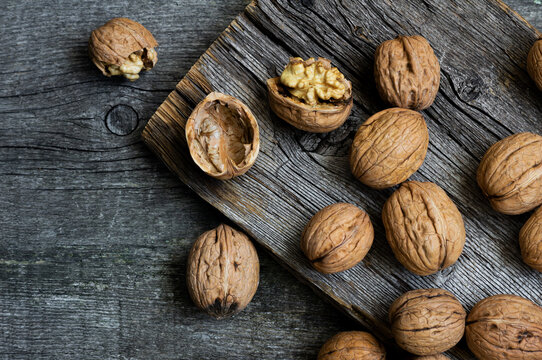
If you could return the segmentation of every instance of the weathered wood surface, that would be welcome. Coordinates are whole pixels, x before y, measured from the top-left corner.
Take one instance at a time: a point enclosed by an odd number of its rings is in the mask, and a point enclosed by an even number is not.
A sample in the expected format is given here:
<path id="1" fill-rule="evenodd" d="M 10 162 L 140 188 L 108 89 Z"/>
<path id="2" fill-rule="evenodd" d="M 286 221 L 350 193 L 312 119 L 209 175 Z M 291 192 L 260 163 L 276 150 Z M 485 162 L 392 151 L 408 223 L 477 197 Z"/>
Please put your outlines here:
<path id="1" fill-rule="evenodd" d="M 505 216 L 492 211 L 476 184 L 475 173 L 480 159 L 488 147 L 501 138 L 520 131 L 542 132 L 542 97 L 525 71 L 525 60 L 530 47 L 540 34 L 499 0 L 436 2 L 401 0 L 392 2 L 259 0 L 252 3 L 203 55 L 149 121 L 142 135 L 144 140 L 189 187 L 244 229 L 294 273 L 353 317 L 389 342 L 390 335 L 386 320 L 388 307 L 398 295 L 413 288 L 442 287 L 452 291 L 468 309 L 484 297 L 500 293 L 518 294 L 540 303 L 542 296 L 541 276 L 523 264 L 518 252 L 517 233 L 526 216 Z M 395 260 L 386 242 L 380 218 L 381 206 L 394 189 L 375 191 L 359 184 L 350 174 L 347 155 L 355 131 L 367 117 L 385 107 L 376 94 L 372 75 L 374 50 L 381 42 L 398 34 L 421 34 L 429 40 L 441 62 L 442 79 L 439 94 L 433 106 L 424 112 L 430 133 L 430 147 L 425 163 L 412 179 L 435 182 L 447 191 L 464 216 L 467 234 L 467 243 L 463 254 L 456 265 L 433 276 L 421 277 L 410 274 Z M 267 103 L 265 80 L 276 75 L 291 56 L 321 56 L 331 59 L 353 83 L 355 104 L 352 116 L 341 128 L 329 134 L 319 135 L 295 130 L 271 114 Z M 238 97 L 250 107 L 260 123 L 261 150 L 256 164 L 245 176 L 226 182 L 207 177 L 192 163 L 185 141 L 184 124 L 194 106 L 210 91 L 219 91 Z M 340 201 L 353 203 L 367 210 L 375 225 L 376 238 L 372 249 L 362 264 L 340 274 L 322 275 L 313 270 L 299 249 L 299 237 L 306 222 L 322 207 Z M 471 358 L 463 347 L 458 347 L 449 354 L 459 359 Z"/>
<path id="2" fill-rule="evenodd" d="M 189 300 L 184 285 L 185 260 L 193 240 L 199 234 L 226 219 L 196 196 L 161 164 L 140 141 L 140 133 L 147 120 L 183 75 L 224 28 L 248 4 L 246 0 L 206 1 L 193 0 L 140 2 L 127 0 L 73 2 L 44 0 L 39 2 L 7 0 L 0 2 L 0 40 L 9 51 L 0 73 L 0 230 L 0 359 L 249 359 L 314 359 L 321 343 L 336 331 L 360 328 L 302 285 L 258 247 L 262 267 L 260 287 L 251 305 L 236 317 L 218 323 L 198 311 Z M 160 59 L 156 68 L 135 83 L 103 77 L 87 59 L 86 42 L 90 31 L 114 16 L 129 16 L 144 23 L 158 38 Z M 533 0 L 510 0 L 509 4 L 536 26 L 542 27 L 542 7 Z M 127 105 L 111 112 L 108 125 L 105 119 L 110 110 L 118 105 Z M 136 128 L 130 133 L 134 111 L 137 116 Z"/>

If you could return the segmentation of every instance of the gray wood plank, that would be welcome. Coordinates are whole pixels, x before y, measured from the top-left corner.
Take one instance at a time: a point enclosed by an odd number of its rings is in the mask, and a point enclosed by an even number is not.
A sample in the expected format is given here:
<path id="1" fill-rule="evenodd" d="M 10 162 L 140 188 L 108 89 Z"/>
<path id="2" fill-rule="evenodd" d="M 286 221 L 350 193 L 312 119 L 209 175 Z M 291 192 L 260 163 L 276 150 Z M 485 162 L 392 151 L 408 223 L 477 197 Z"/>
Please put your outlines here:
<path id="1" fill-rule="evenodd" d="M 70 359 L 77 357 L 88 359 L 214 359 L 218 358 L 313 359 L 323 341 L 337 331 L 360 328 L 314 294 L 276 263 L 263 248 L 258 247 L 262 268 L 260 287 L 252 304 L 241 314 L 224 322 L 217 322 L 201 313 L 190 303 L 184 288 L 184 262 L 194 237 L 226 219 L 196 196 L 164 167 L 141 143 L 139 136 L 146 121 L 183 75 L 217 36 L 249 2 L 244 0 L 202 2 L 197 0 L 157 1 L 148 4 L 127 0 L 71 2 L 46 0 L 39 3 L 8 0 L 0 2 L 1 43 L 9 50 L 0 72 L 0 230 L 0 359 Z M 102 77 L 86 57 L 86 42 L 90 31 L 114 16 L 127 16 L 140 21 L 154 33 L 160 43 L 158 66 L 135 83 Z M 134 132 L 126 136 L 113 135 L 104 124 L 107 113 L 118 104 L 130 106 L 137 112 L 139 121 Z M 536 26 L 542 27 L 541 5 L 532 0 L 509 0 L 510 4 Z M 337 152 L 332 140 L 320 141 L 297 134 L 305 149 L 327 153 Z"/>

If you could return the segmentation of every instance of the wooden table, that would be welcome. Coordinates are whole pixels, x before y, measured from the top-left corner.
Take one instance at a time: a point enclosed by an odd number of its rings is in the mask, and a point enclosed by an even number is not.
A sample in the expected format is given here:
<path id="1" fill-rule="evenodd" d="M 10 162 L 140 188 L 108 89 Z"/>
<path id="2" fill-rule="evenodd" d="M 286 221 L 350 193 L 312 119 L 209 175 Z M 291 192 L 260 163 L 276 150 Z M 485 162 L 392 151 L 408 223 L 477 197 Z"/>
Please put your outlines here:
<path id="1" fill-rule="evenodd" d="M 108 2 L 88 1 L 84 5 L 65 0 L 35 3 L 10 0 L 0 4 L 1 42 L 4 46 L 5 57 L 0 75 L 0 122 L 0 258 L 0 357 L 7 359 L 66 358 L 103 359 L 250 359 L 314 359 L 322 343 L 336 331 L 360 328 L 313 293 L 278 265 L 260 247 L 261 279 L 257 294 L 248 309 L 231 319 L 217 322 L 195 308 L 188 297 L 184 277 L 186 256 L 196 236 L 226 220 L 211 207 L 198 198 L 161 164 L 141 143 L 140 134 L 148 118 L 199 56 L 228 24 L 247 4 L 246 0 L 209 1 L 191 0 L 140 2 L 123 0 Z M 91 30 L 114 16 L 127 16 L 144 24 L 160 42 L 158 66 L 135 83 L 102 77 L 88 59 L 86 44 Z M 535 26 L 542 28 L 542 6 L 536 0 L 508 0 L 509 4 Z"/>

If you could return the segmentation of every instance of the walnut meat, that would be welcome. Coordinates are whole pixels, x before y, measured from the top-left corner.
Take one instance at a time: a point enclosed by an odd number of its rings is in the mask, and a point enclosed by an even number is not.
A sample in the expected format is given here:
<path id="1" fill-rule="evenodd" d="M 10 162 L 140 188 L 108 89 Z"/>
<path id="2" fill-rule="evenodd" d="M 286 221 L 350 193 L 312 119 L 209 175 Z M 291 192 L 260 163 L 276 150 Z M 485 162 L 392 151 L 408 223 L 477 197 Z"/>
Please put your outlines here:
<path id="1" fill-rule="evenodd" d="M 392 194 L 383 207 L 382 216 L 387 239 L 398 261 L 411 272 L 420 275 L 430 275 L 455 263 L 463 250 L 466 235 L 462 217 L 456 206 L 443 190 L 434 183 L 411 181 L 402 184 L 400 188 Z"/>
<path id="2" fill-rule="evenodd" d="M 529 74 L 536 84 L 539 89 L 542 90 L 542 38 L 535 42 L 528 55 L 527 64 L 527 69 Z"/>
<path id="3" fill-rule="evenodd" d="M 419 112 L 400 108 L 392 108 L 380 112 L 370 117 L 358 130 L 353 141 L 350 157 L 350 164 L 353 175 L 366 185 L 379 189 L 394 186 L 406 180 L 422 165 L 427 151 L 429 137 L 427 127 L 423 117 Z"/>
<path id="4" fill-rule="evenodd" d="M 395 39 L 386 41 L 377 48 L 375 56 L 375 79 L 378 91 L 382 99 L 391 104 L 398 107 L 420 110 L 428 108 L 433 102 L 439 89 L 440 77 L 440 65 L 428 41 L 423 36 L 399 36 Z"/>
<path id="5" fill-rule="evenodd" d="M 392 333 L 398 345 L 405 350 L 415 355 L 434 355 L 446 351 L 456 345 L 464 334 L 466 313 L 459 301 L 448 291 L 441 289 L 421 289 L 407 292 L 394 301 L 390 308 L 389 313 Z"/>
<path id="6" fill-rule="evenodd" d="M 477 172 L 477 181 L 485 196 L 487 196 L 493 208 L 501 213 L 513 215 L 528 212 L 542 203 L 542 136 L 526 132 L 513 135 L 503 139 L 491 146 L 482 159 Z"/>
<path id="7" fill-rule="evenodd" d="M 386 351 L 382 344 L 373 336 L 367 332 L 357 331 L 349 331 L 347 332 L 340 332 L 329 339 L 322 347 L 318 355 L 318 360 L 356 360 L 360 359 L 365 360 L 386 360 Z"/>
<path id="8" fill-rule="evenodd" d="M 244 309 L 251 300 L 257 290 L 259 279 L 259 261 L 255 248 L 246 235 L 226 225 L 222 224 L 215 229 L 205 232 L 195 241 L 189 255 L 187 265 L 187 284 L 190 295 L 196 306 L 205 311 L 210 315 L 219 319 L 230 316 Z"/>
<path id="9" fill-rule="evenodd" d="M 319 211 L 307 224 L 302 234 L 301 241 L 301 248 L 315 269 L 323 273 L 334 273 L 346 270 L 354 266 L 362 260 L 368 252 L 373 242 L 374 232 L 372 224 L 367 213 L 352 204 L 338 203 L 326 207 Z"/>
<path id="10" fill-rule="evenodd" d="M 542 272 L 542 207 L 539 207 L 533 214 L 524 225 L 520 231 L 519 240 L 522 257 L 525 263 L 537 271 Z"/>
<path id="11" fill-rule="evenodd" d="M 478 359 L 485 360 L 542 360 L 542 308 L 530 301 L 521 297 L 513 295 L 497 295 L 484 299 L 476 304 L 467 317 L 466 338 L 468 346 Z"/>
<path id="12" fill-rule="evenodd" d="M 259 129 L 258 124 L 249 108 L 239 100 L 231 96 L 213 92 L 197 105 L 187 121 L 185 130 L 187 141 L 192 158 L 199 167 L 210 176 L 224 180 L 243 174 L 252 166 L 256 159 L 259 151 Z"/>
<path id="13" fill-rule="evenodd" d="M 154 48 L 159 45 L 158 44 L 152 34 L 144 27 L 140 24 L 127 18 L 115 18 L 110 20 L 102 26 L 92 31 L 89 42 L 89 51 L 91 59 L 94 63 L 102 72 L 105 76 L 121 75 L 132 81 L 137 80 L 142 70 L 149 70 L 157 63 L 157 54 Z"/>
<path id="14" fill-rule="evenodd" d="M 311 58 L 305 61 L 300 58 L 291 58 L 289 63 L 284 70 L 280 77 L 272 78 L 267 81 L 269 96 L 270 107 L 277 116 L 298 129 L 318 133 L 329 132 L 341 126 L 348 117 L 353 106 L 352 85 L 336 67 L 332 67 L 330 60 L 322 58 L 317 59 Z"/>

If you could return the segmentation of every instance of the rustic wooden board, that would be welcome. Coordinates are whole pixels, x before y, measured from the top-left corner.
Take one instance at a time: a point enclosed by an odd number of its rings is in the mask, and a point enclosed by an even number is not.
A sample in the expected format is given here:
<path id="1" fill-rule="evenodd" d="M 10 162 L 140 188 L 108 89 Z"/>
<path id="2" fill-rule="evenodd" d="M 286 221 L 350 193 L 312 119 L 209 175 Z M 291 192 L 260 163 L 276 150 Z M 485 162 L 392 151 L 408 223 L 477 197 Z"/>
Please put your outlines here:
<path id="1" fill-rule="evenodd" d="M 403 0 L 374 3 L 367 1 L 283 1 L 261 0 L 249 5 L 198 61 L 152 117 L 143 132 L 143 140 L 158 155 L 169 149 L 169 156 L 161 158 L 189 187 L 239 225 L 294 273 L 382 338 L 388 340 L 390 336 L 386 321 L 388 307 L 398 295 L 413 288 L 442 287 L 452 291 L 469 310 L 477 300 L 496 293 L 515 293 L 539 302 L 542 296 L 541 275 L 532 271 L 521 262 L 516 239 L 519 229 L 528 215 L 510 217 L 493 212 L 475 184 L 475 173 L 479 160 L 487 148 L 498 139 L 520 131 L 542 132 L 542 99 L 525 72 L 525 58 L 531 44 L 537 38 L 538 32 L 500 1 L 425 1 Z M 425 163 L 412 179 L 435 182 L 445 189 L 464 215 L 468 239 L 464 252 L 456 265 L 434 276 L 420 277 L 410 274 L 396 262 L 386 242 L 380 218 L 381 206 L 394 189 L 376 191 L 359 184 L 350 174 L 346 156 L 355 131 L 366 118 L 386 106 L 377 97 L 372 76 L 373 54 L 377 44 L 398 34 L 421 34 L 429 40 L 441 62 L 442 73 L 441 88 L 435 104 L 424 113 L 430 132 L 430 147 Z M 353 113 L 345 125 L 330 134 L 316 135 L 295 130 L 272 115 L 267 106 L 265 80 L 277 74 L 289 57 L 294 55 L 329 57 L 354 84 L 355 104 Z M 184 123 L 194 106 L 212 89 L 239 97 L 251 108 L 260 124 L 262 144 L 260 154 L 255 166 L 243 177 L 224 182 L 211 179 L 198 170 L 190 158 L 184 138 Z M 317 210 L 336 201 L 351 202 L 365 209 L 371 215 L 376 231 L 374 246 L 362 264 L 341 274 L 322 275 L 312 270 L 299 249 L 299 237 L 304 225 Z M 471 357 L 462 346 L 450 354 L 463 360 Z"/>

